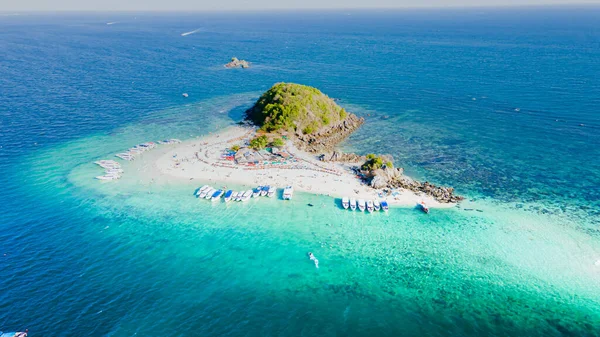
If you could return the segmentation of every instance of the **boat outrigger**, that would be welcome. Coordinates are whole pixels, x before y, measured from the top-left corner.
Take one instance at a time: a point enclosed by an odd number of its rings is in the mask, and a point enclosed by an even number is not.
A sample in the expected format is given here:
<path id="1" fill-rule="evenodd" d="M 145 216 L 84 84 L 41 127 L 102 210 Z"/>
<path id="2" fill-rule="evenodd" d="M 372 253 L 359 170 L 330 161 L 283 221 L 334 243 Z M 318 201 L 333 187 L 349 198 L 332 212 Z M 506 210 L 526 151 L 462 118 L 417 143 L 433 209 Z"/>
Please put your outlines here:
<path id="1" fill-rule="evenodd" d="M 216 189 L 211 187 L 207 190 L 207 194 L 205 195 L 205 199 L 211 199 L 213 194 L 217 191 Z"/>
<path id="2" fill-rule="evenodd" d="M 244 192 L 241 198 L 241 201 L 245 201 L 249 200 L 252 196 L 253 191 L 252 190 L 248 190 Z"/>
<path id="3" fill-rule="evenodd" d="M 344 197 L 342 200 L 342 205 L 344 209 L 348 209 L 350 205 L 350 202 L 348 197 Z"/>
<path id="4" fill-rule="evenodd" d="M 260 193 L 260 196 L 267 196 L 268 193 L 270 189 L 270 186 L 266 185 L 267 186 L 262 186 Z"/>
<path id="5" fill-rule="evenodd" d="M 205 191 L 210 187 L 207 185 L 205 185 L 199 188 L 195 191 L 195 195 L 196 197 L 200 197 L 200 194 L 204 191 Z"/>
<path id="6" fill-rule="evenodd" d="M 234 192 L 232 198 L 232 200 L 236 201 L 240 201 L 241 199 L 242 194 L 243 196 L 243 192 Z"/>

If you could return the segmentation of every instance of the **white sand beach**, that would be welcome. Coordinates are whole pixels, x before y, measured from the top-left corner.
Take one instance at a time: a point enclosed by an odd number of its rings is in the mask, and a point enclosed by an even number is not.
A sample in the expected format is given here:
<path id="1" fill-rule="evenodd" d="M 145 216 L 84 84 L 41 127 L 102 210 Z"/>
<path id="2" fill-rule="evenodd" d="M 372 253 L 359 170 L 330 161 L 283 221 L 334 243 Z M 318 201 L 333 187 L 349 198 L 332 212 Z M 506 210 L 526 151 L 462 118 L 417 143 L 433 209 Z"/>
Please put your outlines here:
<path id="1" fill-rule="evenodd" d="M 345 196 L 360 199 L 378 199 L 378 191 L 362 183 L 349 168 L 353 165 L 347 164 L 321 162 L 313 155 L 297 150 L 289 141 L 284 148 L 291 158 L 274 164 L 263 162 L 257 165 L 253 163 L 237 164 L 225 158 L 224 152 L 234 145 L 243 145 L 255 134 L 255 128 L 234 126 L 200 138 L 185 141 L 179 144 L 162 147 L 160 151 L 144 154 L 145 169 L 145 176 L 151 178 L 157 184 L 162 179 L 187 180 L 196 187 L 202 181 L 217 187 L 227 186 L 227 184 L 246 185 L 250 188 L 260 185 L 269 185 L 280 188 L 290 185 L 294 186 L 295 190 L 341 198 Z M 408 190 L 398 190 L 394 196 L 390 195 L 385 198 L 391 205 L 414 206 L 420 201 L 424 201 L 431 207 L 453 207 L 455 204 L 443 204 L 426 195 L 420 195 Z"/>

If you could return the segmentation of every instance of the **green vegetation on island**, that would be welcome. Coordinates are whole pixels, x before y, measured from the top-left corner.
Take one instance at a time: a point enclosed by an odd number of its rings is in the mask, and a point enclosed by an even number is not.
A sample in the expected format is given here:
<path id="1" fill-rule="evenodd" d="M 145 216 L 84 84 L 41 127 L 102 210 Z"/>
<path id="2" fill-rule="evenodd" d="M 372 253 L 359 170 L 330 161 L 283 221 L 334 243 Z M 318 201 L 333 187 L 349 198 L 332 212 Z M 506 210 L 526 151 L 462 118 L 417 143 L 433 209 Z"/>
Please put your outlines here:
<path id="1" fill-rule="evenodd" d="M 378 156 L 374 154 L 367 154 L 366 159 L 366 161 L 362 164 L 361 169 L 366 171 L 370 171 L 375 170 L 382 168 L 386 168 L 393 169 L 393 163 L 389 160 L 385 158 L 382 156 Z"/>
<path id="2" fill-rule="evenodd" d="M 265 148 L 269 144 L 268 140 L 268 136 L 262 135 L 256 137 L 249 142 L 249 147 L 255 150 L 260 150 Z"/>
<path id="3" fill-rule="evenodd" d="M 262 130 L 267 132 L 288 131 L 300 131 L 304 134 L 314 134 L 324 127 L 338 123 L 346 118 L 348 114 L 345 109 L 336 104 L 333 100 L 314 87 L 290 83 L 277 83 L 260 97 L 253 108 L 248 110 L 247 116 L 251 121 L 260 126 Z"/>

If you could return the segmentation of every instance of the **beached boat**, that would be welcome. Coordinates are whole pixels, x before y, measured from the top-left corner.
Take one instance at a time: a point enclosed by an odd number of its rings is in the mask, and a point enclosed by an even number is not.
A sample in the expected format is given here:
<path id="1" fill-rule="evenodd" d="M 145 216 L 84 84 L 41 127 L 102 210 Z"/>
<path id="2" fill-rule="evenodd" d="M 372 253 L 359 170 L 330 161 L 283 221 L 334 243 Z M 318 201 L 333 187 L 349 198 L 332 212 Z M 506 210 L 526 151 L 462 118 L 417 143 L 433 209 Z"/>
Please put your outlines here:
<path id="1" fill-rule="evenodd" d="M 376 211 L 380 211 L 381 209 L 381 205 L 379 200 L 374 200 L 373 202 L 374 210 Z"/>
<path id="2" fill-rule="evenodd" d="M 135 159 L 133 155 L 131 153 L 127 152 L 125 153 L 120 153 L 115 155 L 115 156 L 124 160 L 130 161 Z"/>
<path id="3" fill-rule="evenodd" d="M 242 196 L 241 201 L 245 201 L 249 200 L 252 196 L 253 191 L 252 190 L 248 190 L 244 192 Z"/>
<path id="4" fill-rule="evenodd" d="M 262 190 L 262 186 L 259 186 L 253 190 L 252 197 L 255 198 L 260 196 Z"/>
<path id="5" fill-rule="evenodd" d="M 427 205 L 426 205 L 424 201 L 421 201 L 418 205 L 421 210 L 425 213 L 429 213 L 429 209 Z"/>
<path id="6" fill-rule="evenodd" d="M 219 189 L 212 194 L 211 201 L 218 201 L 224 193 L 224 191 L 220 189 Z"/>
<path id="7" fill-rule="evenodd" d="M 94 163 L 106 169 L 115 168 L 120 168 L 121 166 L 119 163 L 113 160 L 101 160 L 94 162 Z"/>
<path id="8" fill-rule="evenodd" d="M 292 186 L 287 186 L 284 188 L 283 195 L 283 199 L 286 200 L 291 200 L 293 196 L 293 191 L 294 191 Z"/>
<path id="9" fill-rule="evenodd" d="M 359 210 L 364 212 L 366 208 L 366 204 L 365 200 L 361 199 L 359 199 L 358 202 L 358 208 Z"/>
<path id="10" fill-rule="evenodd" d="M 344 197 L 342 200 L 342 205 L 344 209 L 348 209 L 350 205 L 350 202 L 348 197 Z"/>
<path id="11" fill-rule="evenodd" d="M 110 174 L 120 174 L 124 172 L 122 169 L 118 168 L 109 168 L 111 169 L 107 169 L 106 168 L 105 173 Z"/>
<path id="12" fill-rule="evenodd" d="M 356 210 L 357 206 L 357 202 L 355 198 L 351 198 L 350 201 L 350 208 L 352 211 Z"/>
<path id="13" fill-rule="evenodd" d="M 210 199 L 214 193 L 215 191 L 216 193 L 216 189 L 211 187 L 207 191 L 207 195 L 206 193 L 205 199 Z"/>
<path id="14" fill-rule="evenodd" d="M 240 201 L 242 200 L 243 194 L 245 192 L 241 191 L 239 192 L 237 192 L 237 194 L 234 200 L 239 202 Z"/>
<path id="15" fill-rule="evenodd" d="M 374 202 L 372 200 L 368 200 L 367 203 L 367 210 L 370 214 L 371 213 L 374 211 Z"/>
<path id="16" fill-rule="evenodd" d="M 381 200 L 381 207 L 384 212 L 387 212 L 389 210 L 389 206 L 387 202 L 388 201 L 383 200 L 382 202 Z"/>
<path id="17" fill-rule="evenodd" d="M 276 192 L 276 188 L 274 187 L 268 186 L 268 190 L 267 195 L 268 197 L 272 197 L 274 196 Z"/>
<path id="18" fill-rule="evenodd" d="M 224 197 L 224 202 L 228 202 L 232 199 L 233 191 L 231 190 L 229 190 L 225 192 Z"/>
<path id="19" fill-rule="evenodd" d="M 265 186 L 263 186 L 260 193 L 261 196 L 267 196 L 269 191 L 271 187 L 267 185 Z"/>

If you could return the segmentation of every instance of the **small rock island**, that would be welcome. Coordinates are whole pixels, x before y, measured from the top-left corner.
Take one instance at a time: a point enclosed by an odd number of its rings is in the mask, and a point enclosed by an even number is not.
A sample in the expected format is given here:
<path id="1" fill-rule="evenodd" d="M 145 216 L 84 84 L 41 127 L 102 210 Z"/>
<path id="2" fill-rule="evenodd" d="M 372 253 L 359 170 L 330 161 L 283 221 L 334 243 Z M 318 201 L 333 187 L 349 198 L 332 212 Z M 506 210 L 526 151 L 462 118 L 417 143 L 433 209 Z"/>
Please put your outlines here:
<path id="1" fill-rule="evenodd" d="M 250 63 L 245 60 L 239 60 L 238 58 L 234 57 L 233 57 L 230 62 L 224 65 L 227 68 L 248 68 L 250 67 Z"/>

